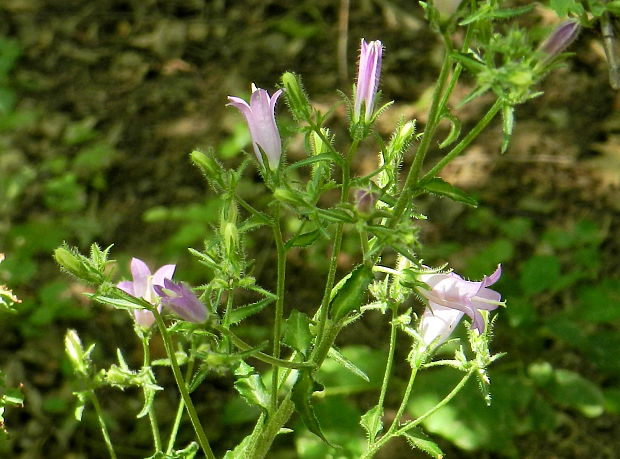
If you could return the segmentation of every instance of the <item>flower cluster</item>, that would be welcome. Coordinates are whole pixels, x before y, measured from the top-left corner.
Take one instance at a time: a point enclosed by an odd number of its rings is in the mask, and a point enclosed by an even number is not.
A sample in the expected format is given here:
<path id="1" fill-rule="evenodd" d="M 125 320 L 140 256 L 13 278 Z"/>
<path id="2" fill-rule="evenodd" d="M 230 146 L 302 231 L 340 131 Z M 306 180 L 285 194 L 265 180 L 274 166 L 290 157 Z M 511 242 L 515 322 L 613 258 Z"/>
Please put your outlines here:
<path id="1" fill-rule="evenodd" d="M 423 274 L 418 278 L 430 288 L 417 287 L 418 292 L 428 300 L 428 305 L 423 314 L 420 321 L 419 329 L 423 342 L 428 345 L 436 341 L 440 344 L 447 340 L 464 315 L 470 316 L 473 327 L 481 334 L 485 328 L 485 321 L 480 310 L 491 311 L 503 304 L 500 293 L 488 288 L 500 279 L 502 266 L 498 266 L 495 272 L 478 282 L 464 280 L 460 275 L 450 273 Z"/>
<path id="2" fill-rule="evenodd" d="M 186 286 L 174 283 L 171 279 L 177 266 L 171 264 L 162 266 L 153 274 L 147 265 L 141 260 L 137 258 L 132 258 L 130 266 L 133 281 L 122 281 L 117 284 L 118 288 L 133 296 L 141 298 L 152 304 L 157 306 L 157 310 L 161 312 L 163 306 L 183 319 L 192 322 L 203 322 L 207 316 L 206 308 Z M 136 323 L 145 328 L 150 328 L 156 320 L 153 313 L 147 310 L 136 310 L 132 311 Z"/>

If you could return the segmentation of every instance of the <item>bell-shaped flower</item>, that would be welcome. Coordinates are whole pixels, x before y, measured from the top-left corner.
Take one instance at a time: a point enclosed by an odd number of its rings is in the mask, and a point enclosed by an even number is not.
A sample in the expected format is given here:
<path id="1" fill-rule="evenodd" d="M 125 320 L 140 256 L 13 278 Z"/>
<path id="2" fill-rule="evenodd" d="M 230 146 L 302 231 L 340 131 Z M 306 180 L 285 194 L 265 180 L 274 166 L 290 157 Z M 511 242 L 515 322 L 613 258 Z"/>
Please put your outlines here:
<path id="1" fill-rule="evenodd" d="M 486 287 L 494 284 L 501 277 L 501 266 L 498 266 L 494 273 L 478 282 L 468 281 L 453 273 L 422 274 L 418 278 L 430 288 L 417 287 L 417 291 L 428 300 L 428 305 L 421 318 L 419 326 L 420 333 L 425 344 L 430 344 L 437 339 L 439 345 L 446 340 L 464 315 L 470 316 L 473 327 L 480 333 L 484 332 L 485 322 L 480 310 L 493 310 L 504 304 L 499 293 Z"/>
<path id="2" fill-rule="evenodd" d="M 260 164 L 263 164 L 261 149 L 267 158 L 270 170 L 277 170 L 282 152 L 280 135 L 275 120 L 275 105 L 279 97 L 282 93 L 282 90 L 278 90 L 270 97 L 266 90 L 258 88 L 253 84 L 252 87 L 252 93 L 249 104 L 241 98 L 230 96 L 228 97 L 229 105 L 238 108 L 245 118 L 251 135 L 255 154 Z"/>
<path id="3" fill-rule="evenodd" d="M 368 43 L 363 39 L 361 41 L 360 55 L 357 80 L 355 91 L 355 98 L 353 110 L 353 122 L 356 123 L 363 119 L 367 124 L 371 120 L 374 108 L 377 90 L 380 78 L 382 54 L 383 50 L 381 42 L 377 40 Z M 362 105 L 364 110 L 364 114 L 362 118 Z"/>
<path id="4" fill-rule="evenodd" d="M 152 275 L 148 266 L 141 260 L 136 258 L 132 258 L 130 267 L 132 275 L 133 281 L 122 281 L 117 284 L 118 288 L 133 296 L 141 298 L 154 305 L 158 302 L 154 289 L 155 286 L 163 286 L 166 279 L 171 279 L 177 266 L 173 265 L 165 265 L 161 267 Z M 147 328 L 151 327 L 155 321 L 154 315 L 148 310 L 141 310 L 135 309 L 133 313 L 135 321 L 141 326 Z M 161 305 L 158 309 L 161 310 Z"/>
<path id="5" fill-rule="evenodd" d="M 176 283 L 168 279 L 164 279 L 164 283 L 163 287 L 159 285 L 154 286 L 155 291 L 161 298 L 162 305 L 183 319 L 190 322 L 201 323 L 206 320 L 208 312 L 206 307 L 195 295 L 188 287 L 181 283 Z"/>

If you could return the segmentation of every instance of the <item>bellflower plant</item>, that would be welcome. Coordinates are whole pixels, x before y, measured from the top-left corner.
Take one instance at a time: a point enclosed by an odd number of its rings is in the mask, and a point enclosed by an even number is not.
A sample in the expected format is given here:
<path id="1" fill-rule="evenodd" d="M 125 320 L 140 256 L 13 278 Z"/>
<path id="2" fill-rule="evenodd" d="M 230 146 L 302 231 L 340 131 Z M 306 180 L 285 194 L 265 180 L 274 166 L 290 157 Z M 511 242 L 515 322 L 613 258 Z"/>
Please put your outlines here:
<path id="1" fill-rule="evenodd" d="M 473 197 L 439 176 L 444 167 L 464 152 L 491 123 L 501 116 L 505 148 L 513 130 L 515 106 L 541 94 L 537 85 L 550 68 L 540 64 L 541 52 L 555 56 L 576 36 L 576 21 L 560 27 L 560 31 L 540 47 L 518 28 L 504 30 L 505 18 L 528 9 L 501 10 L 498 2 L 464 2 L 453 15 L 458 1 L 445 3 L 447 13 L 441 19 L 432 5 L 424 5 L 434 30 L 442 34 L 445 51 L 421 135 L 416 135 L 416 120 L 401 118 L 389 139 L 374 129 L 374 122 L 386 106 L 375 109 L 383 55 L 382 42 L 362 40 L 356 86 L 349 105 L 348 133 L 330 125 L 338 119 L 312 105 L 298 74 L 285 72 L 280 89 L 273 94 L 254 86 L 249 102 L 231 95 L 227 100 L 245 116 L 260 169 L 268 178 L 261 189 L 243 186 L 247 164 L 228 170 L 213 153 L 192 152 L 190 158 L 203 171 L 220 204 L 220 217 L 200 249 L 189 249 L 202 268 L 204 305 L 186 284 L 172 280 L 175 265 L 163 265 L 153 275 L 144 262 L 135 258 L 131 262 L 132 281 L 110 282 L 108 251 L 93 246 L 89 257 L 63 245 L 54 255 L 64 270 L 95 288 L 88 296 L 99 303 L 134 312 L 135 321 L 144 328 L 156 323 L 167 357 L 156 362 L 170 368 L 180 396 L 167 447 L 163 446 L 153 401 L 160 388 L 151 369 L 149 338 L 154 335 L 134 326 L 143 344 L 143 366 L 133 371 L 118 352 L 119 363 L 102 372 L 96 370 L 88 352 L 73 338 L 74 369 L 88 390 L 77 394 L 82 406 L 91 399 L 111 458 L 115 458 L 114 445 L 94 393 L 103 385 L 143 388 L 145 404 L 138 417 L 149 415 L 155 457 L 193 457 L 200 447 L 205 458 L 258 459 L 273 456 L 272 445 L 279 434 L 296 426 L 289 421 L 295 413 L 316 437 L 318 456 L 373 457 L 396 436 L 438 458 L 444 454 L 432 440 L 416 433 L 433 413 L 451 401 L 473 375 L 482 378 L 484 400 L 489 400 L 487 367 L 498 357 L 488 350 L 492 334 L 484 331 L 495 323 L 488 316 L 503 303 L 500 293 L 490 288 L 501 277 L 501 267 L 479 281 L 469 281 L 454 273 L 432 272 L 419 257 L 423 253 L 420 197 L 431 200 L 438 196 L 469 206 L 479 205 Z M 375 403 L 358 419 L 366 434 L 349 450 L 337 453 L 314 408 L 316 380 L 327 360 L 342 366 L 354 378 L 371 379 L 338 349 L 337 340 L 343 328 L 356 326 L 372 310 L 382 313 L 371 320 L 384 322 L 386 346 L 372 351 L 387 356 Z M 220 384 L 229 384 L 257 412 L 254 424 L 230 451 L 231 437 L 212 447 L 192 399 L 194 389 L 226 374 Z M 417 375 L 430 366 L 445 366 L 462 373 L 460 381 L 426 414 L 406 420 Z M 274 118 L 275 104 L 284 95 L 306 152 L 286 167 L 282 159 L 282 141 Z M 287 282 L 287 261 L 316 259 L 317 253 L 330 255 L 310 269 L 322 275 L 308 277 L 307 283 L 320 279 L 320 296 L 315 303 L 297 307 L 299 279 Z M 451 360 L 437 358 L 437 344 L 446 341 L 465 314 L 472 321 L 467 350 L 462 345 Z M 486 111 L 476 123 L 462 123 L 451 105 L 464 106 L 487 91 L 490 95 L 477 101 Z M 175 444 L 184 415 L 191 421 L 196 441 L 177 451 Z M 379 153 L 373 170 L 358 171 L 355 157 L 361 149 Z M 171 311 L 184 321 L 173 321 L 167 316 L 142 310 L 150 304 Z M 448 137 L 439 139 L 440 123 L 452 123 Z M 352 260 L 350 270 L 340 277 L 342 259 Z M 466 88 L 458 85 L 464 71 L 472 73 Z M 410 370 L 406 386 L 399 380 L 403 367 Z M 386 394 L 405 386 L 399 400 Z M 472 93 L 456 101 L 474 81 Z M 261 228 L 259 239 L 251 239 L 256 228 Z M 264 315 L 259 322 L 251 322 L 258 313 Z M 273 326 L 264 334 L 265 322 Z M 399 348 L 404 341 L 409 353 Z M 450 34 L 460 26 L 463 33 Z M 494 26 L 501 19 L 501 31 Z M 384 267 L 383 260 L 395 261 Z M 203 405 L 205 416 L 211 408 Z"/>
<path id="2" fill-rule="evenodd" d="M 188 287 L 181 283 L 176 283 L 168 279 L 164 279 L 164 285 L 155 285 L 154 289 L 161 299 L 162 305 L 170 310 L 183 319 L 190 322 L 200 323 L 205 321 L 207 317 L 207 310 L 205 306 L 194 294 Z"/>
<path id="3" fill-rule="evenodd" d="M 357 81 L 355 89 L 355 97 L 353 111 L 353 122 L 357 123 L 362 120 L 366 123 L 370 122 L 372 118 L 380 77 L 383 48 L 381 42 L 377 40 L 367 43 L 363 38 L 361 42 Z M 362 108 L 364 112 L 362 116 Z"/>
<path id="4" fill-rule="evenodd" d="M 238 97 L 228 96 L 229 104 L 227 105 L 237 108 L 244 116 L 248 125 L 252 139 L 255 154 L 260 164 L 263 165 L 263 157 L 262 152 L 267 157 L 268 165 L 271 170 L 275 170 L 278 168 L 282 151 L 280 135 L 275 120 L 275 106 L 278 99 L 282 93 L 282 90 L 278 90 L 270 97 L 266 90 L 258 88 L 252 83 L 252 92 L 249 105 L 245 100 Z"/>
<path id="5" fill-rule="evenodd" d="M 431 288 L 418 287 L 417 291 L 428 300 L 428 305 L 424 312 L 420 321 L 419 328 L 425 344 L 429 344 L 439 338 L 438 344 L 444 342 L 450 335 L 465 313 L 473 320 L 473 327 L 480 333 L 484 332 L 485 322 L 480 310 L 491 311 L 504 304 L 501 300 L 501 295 L 488 287 L 498 281 L 501 275 L 501 266 L 498 266 L 495 272 L 481 281 L 475 282 L 465 280 L 460 276 L 454 273 L 422 274 L 419 279 Z"/>
<path id="6" fill-rule="evenodd" d="M 157 305 L 158 297 L 155 295 L 154 286 L 164 286 L 164 281 L 173 277 L 176 267 L 172 264 L 161 266 L 153 275 L 145 262 L 137 258 L 132 258 L 130 268 L 132 275 L 133 281 L 122 281 L 117 284 L 118 288 L 135 297 L 142 298 L 153 305 Z M 133 313 L 136 323 L 145 328 L 151 327 L 155 321 L 153 313 L 145 309 L 134 309 Z M 161 304 L 157 307 L 161 312 Z"/>

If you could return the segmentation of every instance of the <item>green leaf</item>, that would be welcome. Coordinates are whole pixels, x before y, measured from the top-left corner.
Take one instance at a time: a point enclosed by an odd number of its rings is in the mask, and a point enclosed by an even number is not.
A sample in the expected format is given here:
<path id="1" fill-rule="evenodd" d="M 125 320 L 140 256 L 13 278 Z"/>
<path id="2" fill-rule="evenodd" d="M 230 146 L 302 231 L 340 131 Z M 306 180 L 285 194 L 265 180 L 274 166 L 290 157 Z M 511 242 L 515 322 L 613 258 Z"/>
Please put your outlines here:
<path id="1" fill-rule="evenodd" d="M 362 416 L 360 420 L 360 424 L 366 432 L 370 443 L 374 443 L 377 435 L 382 431 L 383 427 L 382 419 L 383 415 L 383 409 L 378 406 L 380 405 L 375 405 Z"/>
<path id="2" fill-rule="evenodd" d="M 568 370 L 558 369 L 554 373 L 554 381 L 546 388 L 550 397 L 558 404 L 562 406 L 572 408 L 577 410 L 587 417 L 596 417 L 601 415 L 604 411 L 605 398 L 600 388 L 595 384 L 577 373 Z"/>
<path id="3" fill-rule="evenodd" d="M 591 322 L 610 322 L 614 321 L 620 317 L 620 286 L 620 280 L 608 278 L 597 284 L 583 287 L 579 294 L 580 312 L 578 317 Z"/>
<path id="4" fill-rule="evenodd" d="M 313 231 L 297 235 L 292 238 L 286 242 L 285 247 L 286 249 L 290 249 L 292 247 L 306 247 L 314 243 L 319 237 L 320 237 L 321 233 L 318 229 Z"/>
<path id="5" fill-rule="evenodd" d="M 237 324 L 243 320 L 261 311 L 271 304 L 275 300 L 272 298 L 266 298 L 257 302 L 236 308 L 237 309 L 232 310 L 228 318 L 228 324 L 233 325 Z"/>
<path id="6" fill-rule="evenodd" d="M 370 266 L 363 264 L 356 267 L 350 274 L 340 281 L 332 291 L 332 299 L 330 303 L 330 312 L 333 320 L 337 322 L 343 319 L 352 312 L 360 308 L 368 286 L 374 277 Z"/>
<path id="7" fill-rule="evenodd" d="M 429 440 L 427 436 L 423 434 L 421 430 L 413 428 L 401 434 L 414 449 L 419 449 L 434 458 L 439 459 L 444 458 L 444 453 L 435 442 Z"/>
<path id="8" fill-rule="evenodd" d="M 462 190 L 454 186 L 438 177 L 436 177 L 423 184 L 422 188 L 427 192 L 436 195 L 449 198 L 453 200 L 474 207 L 479 206 L 476 200 Z"/>
<path id="9" fill-rule="evenodd" d="M 118 309 L 132 310 L 139 309 L 143 309 L 141 306 L 133 302 L 126 300 L 104 296 L 96 294 L 88 294 L 84 294 L 97 302 L 104 304 L 108 304 Z"/>
<path id="10" fill-rule="evenodd" d="M 242 361 L 234 372 L 237 377 L 237 379 L 234 384 L 235 388 L 246 401 L 248 404 L 257 406 L 266 412 L 269 409 L 270 399 L 269 393 L 266 388 L 259 374 L 255 371 L 253 367 Z"/>
<path id="11" fill-rule="evenodd" d="M 557 257 L 549 255 L 540 255 L 532 257 L 526 261 L 521 270 L 520 279 L 520 286 L 526 294 L 536 294 L 546 290 L 550 290 L 560 277 L 560 271 L 561 267 L 560 262 Z"/>
<path id="12" fill-rule="evenodd" d="M 318 420 L 316 416 L 312 405 L 311 400 L 315 387 L 315 383 L 309 371 L 302 371 L 292 391 L 292 400 L 299 415 L 306 426 L 309 430 L 323 440 L 324 442 L 333 447 L 333 445 L 327 440 L 322 431 Z"/>
<path id="13" fill-rule="evenodd" d="M 353 363 L 352 361 L 348 359 L 334 347 L 331 347 L 328 352 L 328 356 L 341 366 L 360 378 L 367 382 L 371 382 L 367 374 Z"/>
<path id="14" fill-rule="evenodd" d="M 334 162 L 334 153 L 323 153 L 318 155 L 317 155 L 306 158 L 296 162 L 287 167 L 287 171 L 290 170 L 301 167 L 314 164 L 315 163 L 323 161 L 328 162 Z"/>
<path id="15" fill-rule="evenodd" d="M 446 111 L 442 118 L 446 119 L 450 121 L 450 131 L 447 137 L 440 143 L 439 148 L 441 149 L 445 148 L 454 142 L 459 137 L 461 130 L 461 123 L 459 119 L 450 112 Z"/>
<path id="16" fill-rule="evenodd" d="M 312 335 L 310 331 L 310 319 L 306 314 L 294 309 L 286 321 L 284 339 L 283 338 L 284 343 L 299 352 L 305 357 L 307 356 L 307 352 L 310 347 L 312 340 Z"/>

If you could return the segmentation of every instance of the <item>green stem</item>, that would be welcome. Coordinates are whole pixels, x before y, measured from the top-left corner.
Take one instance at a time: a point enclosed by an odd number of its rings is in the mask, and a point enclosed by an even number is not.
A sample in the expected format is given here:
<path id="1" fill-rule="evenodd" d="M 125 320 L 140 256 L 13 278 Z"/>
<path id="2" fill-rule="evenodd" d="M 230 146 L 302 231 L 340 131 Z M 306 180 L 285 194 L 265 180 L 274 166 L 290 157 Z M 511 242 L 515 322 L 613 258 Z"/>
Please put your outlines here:
<path id="1" fill-rule="evenodd" d="M 155 307 L 152 311 L 153 312 L 165 346 L 166 352 L 171 364 L 176 383 L 191 421 L 199 443 L 205 455 L 209 459 L 215 459 L 215 457 L 203 428 L 198 417 L 196 410 L 190 396 L 189 391 L 178 364 L 170 336 L 161 316 Z"/>
<path id="2" fill-rule="evenodd" d="M 93 389 L 89 391 L 89 396 L 94 407 L 95 411 L 101 430 L 104 441 L 108 450 L 109 455 L 111 459 L 116 459 L 117 457 L 112 444 L 109 434 L 98 399 Z"/>
<path id="3" fill-rule="evenodd" d="M 321 303 L 318 322 L 315 346 L 316 347 L 322 338 L 328 316 L 328 310 L 331 293 L 334 284 L 337 267 L 337 263 L 341 248 L 344 228 L 344 223 L 340 222 L 337 225 L 328 271 L 323 298 Z M 352 156 L 357 149 L 359 144 L 359 140 L 354 140 L 351 145 L 342 168 L 342 184 L 340 201 L 341 205 L 347 202 L 348 198 L 350 182 L 350 160 Z"/>
<path id="4" fill-rule="evenodd" d="M 153 403 L 151 403 L 148 410 L 148 414 L 156 453 L 162 450 L 161 436 Z M 140 336 L 143 348 L 143 370 L 150 369 L 150 359 L 149 336 L 147 331 Z M 146 400 L 147 394 L 146 389 L 144 389 L 144 395 Z"/>
<path id="5" fill-rule="evenodd" d="M 469 379 L 477 369 L 476 367 L 472 367 L 468 372 L 446 397 L 436 405 L 425 413 L 413 421 L 410 421 L 406 423 L 396 431 L 394 435 L 397 436 L 401 435 L 410 429 L 421 423 L 425 419 L 450 402 L 460 391 L 465 385 Z"/>
<path id="6" fill-rule="evenodd" d="M 306 369 L 315 368 L 314 364 L 307 362 L 294 362 L 274 357 L 259 351 L 258 351 L 250 355 L 253 357 L 264 362 L 275 366 L 293 369 Z M 244 341 L 232 332 L 222 326 L 215 325 L 213 328 L 229 338 L 233 344 L 243 351 L 249 351 L 255 348 Z"/>
<path id="7" fill-rule="evenodd" d="M 460 142 L 434 166 L 424 175 L 420 181 L 420 184 L 430 180 L 436 176 L 441 170 L 446 165 L 459 155 L 487 126 L 493 119 L 501 109 L 503 102 L 499 99 L 497 99 L 484 116 Z"/>
<path id="8" fill-rule="evenodd" d="M 273 220 L 266 214 L 262 212 L 255 208 L 246 201 L 237 193 L 235 193 L 235 198 L 238 203 L 249 213 L 255 216 L 266 224 L 269 225 L 273 225 Z"/>
<path id="9" fill-rule="evenodd" d="M 177 410 L 174 421 L 169 438 L 166 454 L 172 454 L 174 446 L 182 418 L 183 413 L 185 405 L 184 406 L 183 398 L 181 398 L 178 405 Z M 195 362 L 194 355 L 195 348 L 194 344 L 194 340 L 192 339 L 191 343 L 191 348 L 188 362 L 184 379 L 186 383 L 190 382 L 191 376 L 193 372 Z"/>
<path id="10" fill-rule="evenodd" d="M 392 313 L 391 327 L 389 348 L 387 361 L 383 380 L 380 393 L 379 400 L 377 405 L 379 410 L 380 416 L 382 416 L 383 408 L 388 385 L 392 370 L 393 363 L 396 344 L 397 328 L 396 324 L 397 314 L 397 309 L 395 305 L 392 305 L 391 309 Z M 371 428 L 370 432 L 376 432 L 376 422 Z M 377 423 L 381 418 L 377 415 L 376 419 Z M 369 446 L 371 439 L 369 436 Z"/>
<path id="11" fill-rule="evenodd" d="M 274 323 L 273 348 L 273 356 L 276 360 L 280 358 L 281 344 L 280 344 L 282 329 L 285 284 L 286 254 L 281 229 L 278 209 L 276 211 L 275 222 L 273 226 L 273 230 L 277 254 L 277 280 L 276 293 L 277 297 L 275 310 Z M 272 373 L 272 383 L 271 406 L 272 412 L 276 412 L 278 401 L 278 377 L 279 365 L 274 362 Z"/>
<path id="12" fill-rule="evenodd" d="M 423 134 L 421 142 L 417 150 L 411 167 L 409 171 L 401 193 L 394 208 L 393 225 L 397 222 L 405 211 L 409 203 L 410 192 L 415 188 L 421 168 L 430 145 L 435 133 L 438 123 L 438 114 L 442 108 L 440 101 L 450 71 L 452 60 L 446 51 L 438 80 L 434 90 L 431 107 L 428 118 L 428 122 Z"/>

